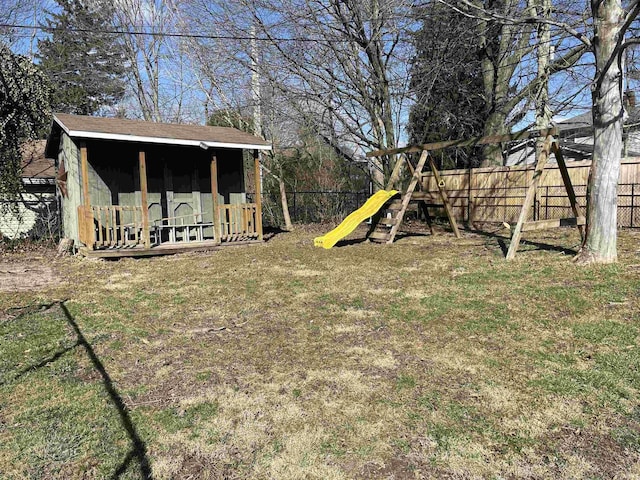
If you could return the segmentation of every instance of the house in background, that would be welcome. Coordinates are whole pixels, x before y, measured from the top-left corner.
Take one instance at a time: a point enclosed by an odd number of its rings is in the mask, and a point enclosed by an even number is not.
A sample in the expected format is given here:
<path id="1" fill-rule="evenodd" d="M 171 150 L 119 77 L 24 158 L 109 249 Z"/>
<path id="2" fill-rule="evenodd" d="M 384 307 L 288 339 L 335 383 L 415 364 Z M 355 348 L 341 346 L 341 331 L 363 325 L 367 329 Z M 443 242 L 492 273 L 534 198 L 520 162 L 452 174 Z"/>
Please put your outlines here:
<path id="1" fill-rule="evenodd" d="M 5 204 L 0 215 L 0 237 L 12 239 L 29 238 L 33 239 L 48 238 L 54 238 L 58 235 L 59 223 L 58 206 L 56 198 L 56 189 L 54 160 L 46 157 L 44 153 L 46 140 L 26 142 L 22 147 L 21 175 L 23 190 L 18 201 L 5 199 L 0 200 Z"/>
<path id="2" fill-rule="evenodd" d="M 582 114 L 556 123 L 555 127 L 559 130 L 560 145 L 566 161 L 575 161 L 590 160 L 593 153 L 593 129 L 592 112 L 590 110 Z M 634 92 L 625 92 L 625 118 L 623 130 L 623 157 L 640 157 L 640 109 L 636 105 Z M 506 154 L 506 166 L 513 166 L 533 164 L 535 160 L 535 141 L 530 141 L 510 146 Z M 555 158 L 551 155 L 550 161 L 555 163 Z"/>
<path id="3" fill-rule="evenodd" d="M 254 178 L 259 178 L 259 150 L 271 150 L 271 145 L 262 139 L 234 128 L 191 125 L 164 124 L 124 119 L 55 114 L 45 153 L 57 160 L 59 193 L 61 198 L 63 236 L 73 240 L 83 254 L 104 257 L 137 256 L 173 253 L 211 246 L 262 241 L 262 217 L 259 181 L 255 183 L 254 202 L 248 202 L 245 188 L 244 151 L 252 152 Z"/>

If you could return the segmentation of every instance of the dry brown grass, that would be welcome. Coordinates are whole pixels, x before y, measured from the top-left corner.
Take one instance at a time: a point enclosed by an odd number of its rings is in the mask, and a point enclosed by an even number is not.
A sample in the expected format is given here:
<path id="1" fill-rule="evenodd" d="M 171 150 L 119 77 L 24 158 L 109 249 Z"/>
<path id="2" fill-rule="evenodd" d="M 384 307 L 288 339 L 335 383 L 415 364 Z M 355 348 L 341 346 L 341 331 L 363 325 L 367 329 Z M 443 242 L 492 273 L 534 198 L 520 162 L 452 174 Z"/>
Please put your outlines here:
<path id="1" fill-rule="evenodd" d="M 513 263 L 504 262 L 496 237 L 466 233 L 460 241 L 447 234 L 404 237 L 391 247 L 358 242 L 326 251 L 312 247 L 317 228 L 301 228 L 292 233 L 278 235 L 264 245 L 227 248 L 215 252 L 112 262 L 72 258 L 49 263 L 61 281 L 27 292 L 0 293 L 0 309 L 11 317 L 14 307 L 63 300 L 109 374 L 146 446 L 154 478 L 352 479 L 363 478 L 639 478 L 640 438 L 638 323 L 640 275 L 637 232 L 622 231 L 619 265 L 587 268 L 574 265 L 566 253 L 529 244 Z M 119 423 L 103 425 L 96 419 L 114 406 L 100 398 L 100 382 L 83 352 L 76 352 L 67 376 L 96 389 L 80 392 L 59 376 L 31 374 L 2 385 L 0 396 L 0 460 L 12 477 L 64 478 L 95 468 L 97 477 L 119 463 L 127 448 L 127 436 L 114 431 L 114 461 L 79 447 L 77 454 L 65 457 L 76 471 L 59 469 L 54 457 L 25 456 L 50 466 L 32 473 L 17 448 L 38 449 L 38 440 L 20 430 L 41 428 L 41 421 L 16 421 L 31 409 L 38 413 L 85 401 L 100 406 L 78 419 L 66 415 L 65 420 L 117 431 Z M 555 247 L 572 248 L 580 241 L 575 231 L 562 230 L 530 239 Z M 134 461 L 123 478 L 137 478 Z M 50 344 L 58 343 L 62 330 L 51 333 Z M 4 371 L 17 368 L 10 358 Z M 4 335 L 20 335 L 17 326 Z"/>

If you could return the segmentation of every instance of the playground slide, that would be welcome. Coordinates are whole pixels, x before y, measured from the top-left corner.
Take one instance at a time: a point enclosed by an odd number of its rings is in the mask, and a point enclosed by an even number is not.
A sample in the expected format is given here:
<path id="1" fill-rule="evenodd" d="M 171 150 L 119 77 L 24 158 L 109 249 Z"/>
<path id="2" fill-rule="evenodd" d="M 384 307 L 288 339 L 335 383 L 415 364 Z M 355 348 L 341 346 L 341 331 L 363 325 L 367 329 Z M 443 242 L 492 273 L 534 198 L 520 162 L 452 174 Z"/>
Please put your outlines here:
<path id="1" fill-rule="evenodd" d="M 345 237 L 353 231 L 360 223 L 373 215 L 392 197 L 399 192 L 395 190 L 380 190 L 368 199 L 364 205 L 346 217 L 341 224 L 334 229 L 323 236 L 314 239 L 314 245 L 328 249 L 332 248 L 339 240 Z"/>

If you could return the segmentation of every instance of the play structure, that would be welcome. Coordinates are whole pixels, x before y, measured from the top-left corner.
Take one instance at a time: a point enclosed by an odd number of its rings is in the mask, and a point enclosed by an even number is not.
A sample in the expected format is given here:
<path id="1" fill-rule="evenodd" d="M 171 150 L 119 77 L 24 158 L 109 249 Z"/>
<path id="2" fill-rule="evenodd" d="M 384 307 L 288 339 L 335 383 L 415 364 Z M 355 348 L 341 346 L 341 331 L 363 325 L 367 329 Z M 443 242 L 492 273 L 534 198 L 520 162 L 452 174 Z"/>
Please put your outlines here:
<path id="1" fill-rule="evenodd" d="M 581 234 L 584 238 L 585 217 L 577 202 L 575 193 L 559 143 L 557 130 L 552 128 L 505 135 L 478 137 L 472 139 L 448 141 L 369 152 L 366 157 L 398 156 L 385 190 L 378 192 L 360 209 L 348 216 L 341 225 L 327 235 L 315 239 L 315 245 L 330 248 L 339 240 L 353 231 L 359 223 L 371 215 L 373 220 L 368 235 L 369 240 L 379 243 L 393 243 L 410 203 L 417 202 L 431 229 L 430 215 L 428 211 L 430 207 L 443 208 L 455 237 L 460 238 L 460 234 L 447 193 L 445 183 L 438 172 L 431 152 L 454 147 L 463 147 L 532 140 L 539 141 L 541 145 L 519 214 L 517 222 L 512 229 L 511 242 L 505 258 L 513 260 L 524 232 L 547 229 L 563 226 L 578 226 Z M 549 219 L 533 221 L 529 219 L 536 193 L 551 153 L 555 156 L 574 217 Z M 423 171 L 427 162 L 437 185 L 439 203 L 433 203 L 434 196 L 424 190 Z M 412 175 L 407 188 L 401 194 L 400 199 L 394 199 L 392 195 L 388 195 L 400 180 L 402 171 L 405 166 L 409 169 Z M 415 165 L 410 157 L 411 153 L 420 153 L 419 158 Z M 366 206 L 368 214 L 361 212 Z"/>

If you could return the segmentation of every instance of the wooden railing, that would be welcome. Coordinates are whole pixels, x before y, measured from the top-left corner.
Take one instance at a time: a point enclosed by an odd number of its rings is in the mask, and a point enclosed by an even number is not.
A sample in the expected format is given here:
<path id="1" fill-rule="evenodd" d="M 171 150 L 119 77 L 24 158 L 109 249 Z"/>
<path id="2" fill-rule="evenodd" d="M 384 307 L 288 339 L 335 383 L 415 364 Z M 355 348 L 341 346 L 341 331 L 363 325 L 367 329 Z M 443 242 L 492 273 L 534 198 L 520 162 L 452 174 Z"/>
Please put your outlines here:
<path id="1" fill-rule="evenodd" d="M 100 248 L 108 248 L 131 247 L 144 243 L 145 238 L 143 233 L 142 206 L 93 206 L 87 207 L 81 205 L 78 209 L 79 227 L 79 235 L 81 242 L 91 249 Z"/>
<path id="2" fill-rule="evenodd" d="M 79 240 L 90 249 L 133 247 L 145 244 L 145 235 L 143 229 L 143 212 L 141 206 L 78 206 Z M 220 224 L 219 242 L 232 242 L 258 239 L 260 235 L 257 217 L 257 208 L 255 203 L 220 205 L 218 209 Z M 204 230 L 213 227 L 212 223 L 201 222 L 197 223 L 172 225 L 167 219 L 162 219 L 168 221 L 154 224 L 151 229 L 156 232 L 154 244 L 161 244 L 162 230 L 169 229 L 169 243 L 178 243 L 192 241 L 191 237 L 195 234 L 194 241 L 201 241 L 206 240 Z"/>
<path id="3" fill-rule="evenodd" d="M 229 242 L 254 239 L 260 236 L 257 230 L 256 214 L 257 210 L 255 203 L 245 203 L 243 204 L 227 204 L 219 206 L 220 230 L 220 240 Z"/>
<path id="4" fill-rule="evenodd" d="M 91 207 L 85 207 L 83 204 L 78 207 L 78 230 L 79 228 L 78 236 L 80 241 L 89 248 L 93 249 L 95 245 L 95 234 L 93 226 L 93 216 Z"/>

